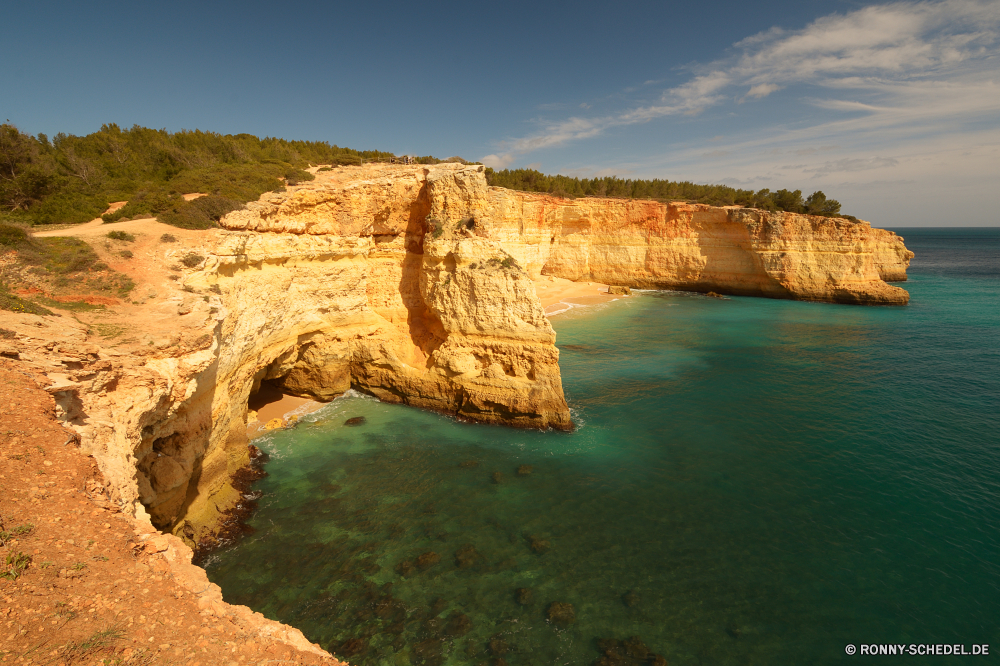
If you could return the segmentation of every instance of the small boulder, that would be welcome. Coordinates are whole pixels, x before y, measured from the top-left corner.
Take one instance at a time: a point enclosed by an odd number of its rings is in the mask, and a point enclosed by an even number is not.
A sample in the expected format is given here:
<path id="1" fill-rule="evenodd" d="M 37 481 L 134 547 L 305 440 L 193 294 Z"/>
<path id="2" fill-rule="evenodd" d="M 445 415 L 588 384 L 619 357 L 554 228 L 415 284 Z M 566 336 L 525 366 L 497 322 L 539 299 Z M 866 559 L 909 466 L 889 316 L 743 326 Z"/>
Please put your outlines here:
<path id="1" fill-rule="evenodd" d="M 490 638 L 488 644 L 489 652 L 495 656 L 501 656 L 509 652 L 509 646 L 503 636 L 499 634 Z"/>
<path id="2" fill-rule="evenodd" d="M 450 636 L 463 636 L 469 633 L 472 628 L 472 623 L 468 616 L 462 613 L 454 612 L 449 616 L 444 632 Z"/>
<path id="3" fill-rule="evenodd" d="M 608 289 L 608 294 L 613 295 L 631 295 L 631 289 L 627 286 L 623 286 L 611 285 Z"/>
<path id="4" fill-rule="evenodd" d="M 554 602 L 549 605 L 546 613 L 548 621 L 559 626 L 567 626 L 575 622 L 576 618 L 575 613 L 575 609 L 572 604 L 564 602 Z"/>
<path id="5" fill-rule="evenodd" d="M 706 296 L 714 298 L 723 299 L 724 299 L 724 296 L 715 292 L 709 291 L 711 292 L 707 292 Z"/>
<path id="6" fill-rule="evenodd" d="M 429 551 L 418 556 L 416 563 L 417 567 L 424 570 L 438 563 L 441 559 L 439 554 L 433 551 Z"/>
<path id="7" fill-rule="evenodd" d="M 644 660 L 653 654 L 638 636 L 631 636 L 623 642 L 623 647 L 627 656 L 639 660 Z"/>
<path id="8" fill-rule="evenodd" d="M 464 544 L 455 554 L 455 561 L 457 566 L 463 569 L 472 567 L 478 562 L 480 555 L 473 545 L 469 544 Z"/>
<path id="9" fill-rule="evenodd" d="M 345 421 L 344 425 L 349 426 L 357 426 L 362 425 L 366 423 L 366 417 L 362 416 L 357 416 L 349 418 Z"/>
<path id="10" fill-rule="evenodd" d="M 548 540 L 542 539 L 536 536 L 530 536 L 528 537 L 530 549 L 537 554 L 543 554 L 547 552 L 551 549 L 551 544 Z"/>

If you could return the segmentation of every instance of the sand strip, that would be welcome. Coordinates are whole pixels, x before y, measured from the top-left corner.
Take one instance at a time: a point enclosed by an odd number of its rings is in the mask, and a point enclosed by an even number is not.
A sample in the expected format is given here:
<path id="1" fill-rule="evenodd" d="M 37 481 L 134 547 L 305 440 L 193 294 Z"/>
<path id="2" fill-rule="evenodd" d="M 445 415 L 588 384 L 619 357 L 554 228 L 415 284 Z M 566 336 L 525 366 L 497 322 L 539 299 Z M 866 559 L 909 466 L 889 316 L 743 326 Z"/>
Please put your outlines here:
<path id="1" fill-rule="evenodd" d="M 261 386 L 260 391 L 251 397 L 248 405 L 249 409 L 256 413 L 256 419 L 250 420 L 247 425 L 247 435 L 251 438 L 262 436 L 269 431 L 265 426 L 274 419 L 281 419 L 283 424 L 287 425 L 291 417 L 299 417 L 318 410 L 328 404 L 296 396 L 285 394 L 275 387 L 265 382 Z"/>
<path id="2" fill-rule="evenodd" d="M 608 285 L 594 282 L 575 282 L 570 280 L 548 276 L 540 276 L 534 283 L 538 297 L 547 316 L 552 316 L 576 307 L 594 305 L 628 297 L 608 294 Z"/>

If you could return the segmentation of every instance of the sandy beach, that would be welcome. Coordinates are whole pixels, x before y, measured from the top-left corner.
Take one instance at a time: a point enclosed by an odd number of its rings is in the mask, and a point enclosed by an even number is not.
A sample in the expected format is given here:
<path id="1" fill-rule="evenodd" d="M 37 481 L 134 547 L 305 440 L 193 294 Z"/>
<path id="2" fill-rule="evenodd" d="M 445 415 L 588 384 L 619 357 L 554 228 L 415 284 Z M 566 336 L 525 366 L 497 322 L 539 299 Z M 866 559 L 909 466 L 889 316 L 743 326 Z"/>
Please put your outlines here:
<path id="1" fill-rule="evenodd" d="M 285 394 L 270 384 L 263 383 L 259 392 L 251 397 L 248 404 L 250 410 L 256 414 L 256 420 L 248 420 L 247 427 L 247 434 L 251 439 L 262 435 L 269 431 L 267 424 L 275 419 L 281 419 L 283 425 L 287 425 L 291 417 L 299 417 L 318 410 L 327 404 L 301 397 Z"/>
<path id="2" fill-rule="evenodd" d="M 608 294 L 608 285 L 595 282 L 576 282 L 565 279 L 548 276 L 540 276 L 534 282 L 537 294 L 547 316 L 552 316 L 568 310 L 574 307 L 593 305 L 628 297 Z"/>

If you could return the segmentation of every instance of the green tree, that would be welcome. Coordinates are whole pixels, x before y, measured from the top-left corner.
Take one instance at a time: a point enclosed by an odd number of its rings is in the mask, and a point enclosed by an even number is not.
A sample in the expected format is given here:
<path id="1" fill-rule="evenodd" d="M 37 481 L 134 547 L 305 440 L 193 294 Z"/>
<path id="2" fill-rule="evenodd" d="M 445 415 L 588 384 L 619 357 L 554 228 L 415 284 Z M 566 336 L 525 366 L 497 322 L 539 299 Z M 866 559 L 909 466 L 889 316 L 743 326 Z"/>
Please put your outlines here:
<path id="1" fill-rule="evenodd" d="M 806 212 L 813 215 L 832 216 L 839 214 L 842 205 L 837 201 L 832 199 L 828 199 L 822 191 L 816 191 L 807 198 L 805 202 Z"/>

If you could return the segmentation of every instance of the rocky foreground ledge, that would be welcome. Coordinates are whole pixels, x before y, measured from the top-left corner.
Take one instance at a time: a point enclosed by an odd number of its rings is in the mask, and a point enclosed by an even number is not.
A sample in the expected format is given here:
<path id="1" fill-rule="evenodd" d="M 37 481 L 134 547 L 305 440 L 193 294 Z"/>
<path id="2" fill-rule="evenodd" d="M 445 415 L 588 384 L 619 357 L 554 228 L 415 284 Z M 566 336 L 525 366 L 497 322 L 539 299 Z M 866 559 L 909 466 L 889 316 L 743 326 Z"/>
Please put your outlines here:
<path id="1" fill-rule="evenodd" d="M 319 171 L 314 181 L 269 194 L 224 218 L 218 230 L 195 232 L 166 228 L 154 220 L 132 221 L 78 232 L 110 266 L 131 276 L 139 285 L 128 300 L 99 311 L 52 316 L 0 312 L 0 354 L 12 370 L 33 376 L 54 402 L 52 416 L 96 463 L 105 502 L 122 522 L 121 539 L 150 538 L 142 529 L 159 530 L 167 561 L 189 568 L 190 547 L 211 547 L 221 525 L 247 502 L 231 479 L 250 464 L 246 433 L 248 399 L 266 382 L 290 394 L 328 401 L 352 387 L 390 401 L 435 410 L 461 419 L 521 427 L 567 429 L 573 427 L 562 389 L 554 333 L 537 298 L 533 281 L 543 275 L 622 286 L 671 289 L 860 304 L 906 304 L 908 292 L 885 282 L 904 280 L 911 255 L 899 237 L 863 222 L 692 204 L 585 198 L 573 201 L 488 187 L 482 167 L 448 164 L 431 167 L 374 165 Z M 125 226 L 136 238 L 132 260 L 103 249 L 94 234 Z M 31 470 L 15 473 L 9 486 L 19 493 L 41 492 Z"/>
<path id="2" fill-rule="evenodd" d="M 245 607 L 225 604 L 218 586 L 209 583 L 204 570 L 191 564 L 192 551 L 176 537 L 160 533 L 148 523 L 123 513 L 109 497 L 108 483 L 92 458 L 80 452 L 75 435 L 56 420 L 53 399 L 36 385 L 45 381 L 9 359 L 0 359 L 0 403 L 5 406 L 0 436 L 0 663 L 21 664 L 252 664 L 283 663 L 343 665 L 305 638 L 298 630 L 267 619 Z"/>

